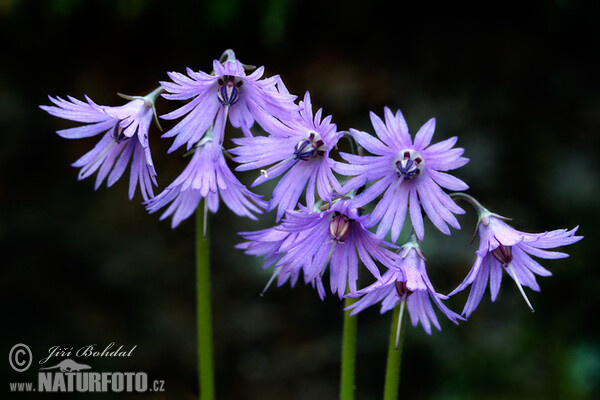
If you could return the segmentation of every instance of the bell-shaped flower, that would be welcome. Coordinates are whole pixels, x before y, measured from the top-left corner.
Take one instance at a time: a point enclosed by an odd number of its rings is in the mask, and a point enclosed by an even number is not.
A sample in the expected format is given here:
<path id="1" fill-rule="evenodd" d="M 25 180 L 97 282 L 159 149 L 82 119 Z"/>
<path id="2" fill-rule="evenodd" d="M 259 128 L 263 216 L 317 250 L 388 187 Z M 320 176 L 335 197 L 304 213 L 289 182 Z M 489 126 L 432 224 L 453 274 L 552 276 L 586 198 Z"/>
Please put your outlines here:
<path id="1" fill-rule="evenodd" d="M 95 136 L 103 133 L 104 135 L 94 148 L 71 165 L 81 168 L 78 179 L 84 179 L 98 171 L 95 184 L 96 190 L 107 177 L 107 187 L 112 186 L 123 174 L 132 159 L 129 189 L 129 198 L 132 199 L 138 183 L 144 200 L 147 200 L 153 196 L 152 184 L 156 185 L 156 172 L 152 161 L 148 138 L 149 128 L 152 120 L 155 115 L 154 102 L 157 96 L 163 90 L 159 88 L 144 97 L 121 96 L 131 101 L 120 107 L 99 106 L 86 96 L 86 103 L 69 96 L 67 100 L 49 97 L 54 106 L 39 106 L 53 116 L 61 118 L 89 124 L 83 126 L 59 130 L 56 134 L 69 139 L 77 139 Z"/>
<path id="2" fill-rule="evenodd" d="M 256 219 L 253 213 L 259 213 L 266 207 L 266 203 L 257 195 L 249 191 L 233 174 L 229 169 L 224 158 L 222 146 L 218 143 L 210 139 L 208 134 L 197 146 L 189 163 L 182 173 L 165 189 L 158 195 L 146 203 L 148 210 L 151 214 L 171 203 L 161 216 L 161 220 L 173 215 L 172 226 L 174 228 L 195 211 L 201 199 L 206 199 L 204 205 L 206 219 L 207 209 L 216 214 L 221 199 L 228 208 L 238 215 Z"/>
<path id="3" fill-rule="evenodd" d="M 351 297 L 361 297 L 349 307 L 352 316 L 377 303 L 381 303 L 380 311 L 382 314 L 394 308 L 401 303 L 402 311 L 405 305 L 408 310 L 412 325 L 416 326 L 420 323 L 427 334 L 431 335 L 431 325 L 441 330 L 432 302 L 436 305 L 439 310 L 451 321 L 457 324 L 463 318 L 443 304 L 442 300 L 449 298 L 435 291 L 426 271 L 425 259 L 414 236 L 403 246 L 400 252 L 400 262 L 388 269 L 378 281 L 354 294 L 347 295 Z M 403 320 L 400 316 L 399 323 Z"/>
<path id="4" fill-rule="evenodd" d="M 479 237 L 479 247 L 476 253 L 476 259 L 470 271 L 462 283 L 448 295 L 453 295 L 472 285 L 467 301 L 462 312 L 467 318 L 477 307 L 489 282 L 492 302 L 496 300 L 501 285 L 503 270 L 513 279 L 531 311 L 534 310 L 523 289 L 523 285 L 535 291 L 541 290 L 534 275 L 547 276 L 553 275 L 530 256 L 548 259 L 555 259 L 569 257 L 567 253 L 545 250 L 557 247 L 572 244 L 582 239 L 584 236 L 575 236 L 578 227 L 571 230 L 561 229 L 536 234 L 520 232 L 510 226 L 505 222 L 506 218 L 491 212 L 470 196 L 462 194 L 454 194 L 454 198 L 464 198 L 473 204 L 478 211 L 479 217 L 477 230 Z"/>

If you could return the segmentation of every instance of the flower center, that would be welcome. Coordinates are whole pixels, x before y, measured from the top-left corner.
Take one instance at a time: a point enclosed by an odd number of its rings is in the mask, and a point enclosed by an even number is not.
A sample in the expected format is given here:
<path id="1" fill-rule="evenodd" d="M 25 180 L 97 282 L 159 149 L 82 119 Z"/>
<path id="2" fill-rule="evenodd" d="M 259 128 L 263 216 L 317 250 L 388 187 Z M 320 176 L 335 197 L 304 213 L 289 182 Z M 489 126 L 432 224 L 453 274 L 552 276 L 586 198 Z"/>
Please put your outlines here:
<path id="1" fill-rule="evenodd" d="M 398 294 L 401 300 L 404 301 L 409 295 L 413 293 L 412 291 L 408 289 L 405 281 L 396 281 L 395 283 L 395 287 Z"/>
<path id="2" fill-rule="evenodd" d="M 397 175 L 405 180 L 411 180 L 418 176 L 423 169 L 425 164 L 424 160 L 420 154 L 416 151 L 411 149 L 407 149 L 400 152 L 400 156 L 396 159 L 395 163 L 395 167 Z"/>
<path id="3" fill-rule="evenodd" d="M 124 135 L 124 129 L 120 124 L 121 120 L 119 120 L 115 125 L 115 126 L 112 132 L 112 136 L 116 143 L 119 143 L 124 140 L 129 138 Z"/>
<path id="4" fill-rule="evenodd" d="M 494 257 L 495 258 L 503 265 L 508 265 L 512 260 L 512 247 L 510 246 L 505 246 L 501 244 L 498 247 L 491 252 Z"/>
<path id="5" fill-rule="evenodd" d="M 294 151 L 295 158 L 301 160 L 306 161 L 317 156 L 322 156 L 326 153 L 326 148 L 324 143 L 317 132 L 311 131 L 306 139 L 302 140 L 296 144 Z"/>
<path id="6" fill-rule="evenodd" d="M 329 225 L 329 234 L 335 241 L 339 242 L 343 242 L 349 236 L 351 229 L 351 224 L 352 220 L 345 215 L 335 211 L 334 216 L 332 220 Z"/>
<path id="7" fill-rule="evenodd" d="M 224 106 L 231 106 L 235 104 L 239 99 L 239 88 L 243 85 L 244 81 L 240 78 L 234 76 L 228 75 L 220 76 L 217 81 L 220 87 L 217 90 L 217 96 L 220 102 Z"/>

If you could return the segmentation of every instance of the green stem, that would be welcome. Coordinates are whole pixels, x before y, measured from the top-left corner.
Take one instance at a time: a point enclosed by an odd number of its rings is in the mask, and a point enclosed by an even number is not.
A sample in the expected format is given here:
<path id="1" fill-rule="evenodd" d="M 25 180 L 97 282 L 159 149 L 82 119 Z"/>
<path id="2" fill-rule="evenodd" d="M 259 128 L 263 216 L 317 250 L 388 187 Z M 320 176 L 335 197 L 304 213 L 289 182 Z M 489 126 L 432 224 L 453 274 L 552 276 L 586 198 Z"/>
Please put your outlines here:
<path id="1" fill-rule="evenodd" d="M 354 389 L 356 346 L 357 324 L 357 317 L 355 316 L 350 317 L 350 309 L 344 312 L 343 334 L 342 343 L 341 377 L 340 394 L 340 400 L 354 400 Z M 358 300 L 354 298 L 346 298 L 344 304 L 345 309 Z"/>
<path id="2" fill-rule="evenodd" d="M 398 398 L 402 353 L 404 332 L 401 325 L 398 325 L 399 318 L 405 319 L 400 314 L 404 301 L 402 303 L 396 306 L 393 312 L 393 316 L 388 347 L 388 351 L 383 399 L 386 400 L 397 400 Z M 399 333 L 400 337 L 396 337 Z"/>
<path id="3" fill-rule="evenodd" d="M 209 242 L 208 238 L 203 238 L 204 213 L 207 212 L 200 204 L 196 212 L 196 281 L 197 315 L 198 349 L 199 372 L 200 400 L 214 400 L 215 396 L 213 363 L 212 340 L 211 305 L 210 282 L 210 265 Z"/>

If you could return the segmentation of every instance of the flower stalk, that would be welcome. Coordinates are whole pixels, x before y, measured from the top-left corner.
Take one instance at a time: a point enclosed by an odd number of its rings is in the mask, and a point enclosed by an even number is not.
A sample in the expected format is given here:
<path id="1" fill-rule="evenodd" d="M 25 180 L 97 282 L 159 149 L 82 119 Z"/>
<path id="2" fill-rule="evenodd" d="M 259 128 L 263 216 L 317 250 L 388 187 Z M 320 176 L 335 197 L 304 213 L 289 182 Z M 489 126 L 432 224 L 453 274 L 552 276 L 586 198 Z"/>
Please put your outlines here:
<path id="1" fill-rule="evenodd" d="M 207 210 L 203 207 L 198 207 L 196 213 L 196 285 L 197 307 L 197 321 L 198 343 L 199 389 L 201 400 L 214 400 L 215 396 L 213 361 L 211 305 L 210 280 L 210 264 L 209 241 L 204 235 L 204 229 L 207 229 L 204 216 Z"/>

